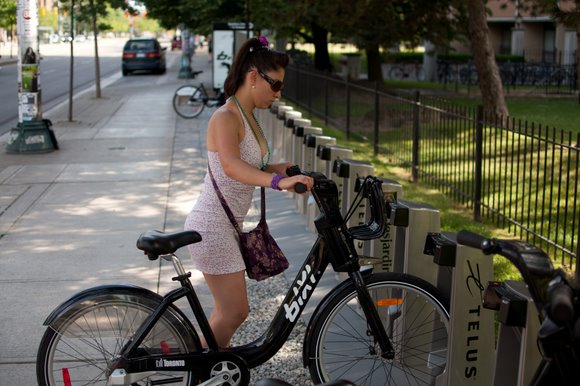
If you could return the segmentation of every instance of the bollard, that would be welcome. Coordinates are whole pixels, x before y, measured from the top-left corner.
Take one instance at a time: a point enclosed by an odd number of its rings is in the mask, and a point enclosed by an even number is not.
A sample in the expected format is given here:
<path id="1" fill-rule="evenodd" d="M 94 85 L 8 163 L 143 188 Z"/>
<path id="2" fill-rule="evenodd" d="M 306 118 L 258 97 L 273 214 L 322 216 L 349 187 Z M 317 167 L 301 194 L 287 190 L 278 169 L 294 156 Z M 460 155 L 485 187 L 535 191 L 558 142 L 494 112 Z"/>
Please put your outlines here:
<path id="1" fill-rule="evenodd" d="M 272 149 L 272 162 L 280 162 L 282 157 L 282 146 L 284 126 L 285 113 L 294 109 L 290 106 L 278 106 L 275 122 L 273 126 L 273 139 L 271 147 Z"/>
<path id="2" fill-rule="evenodd" d="M 438 269 L 433 269 L 432 258 L 423 252 L 423 248 L 426 238 L 429 233 L 440 233 L 440 215 L 437 209 L 427 204 L 404 200 L 398 200 L 395 202 L 387 204 L 387 210 L 390 211 L 390 224 L 395 227 L 395 238 L 396 240 L 392 268 L 394 272 L 407 273 L 419 277 L 437 287 Z"/>
<path id="3" fill-rule="evenodd" d="M 335 173 L 337 177 L 343 179 L 343 185 L 341 211 L 343 216 L 347 216 L 347 212 L 353 203 L 357 193 L 355 189 L 356 185 L 356 181 L 358 177 L 365 177 L 373 174 L 373 166 L 366 162 L 349 159 L 340 159 L 335 161 Z M 350 209 L 352 214 L 345 224 L 349 227 L 365 224 L 366 203 L 363 199 L 356 208 Z M 363 254 L 364 241 L 360 240 L 354 240 L 355 247 L 359 255 Z"/>
<path id="4" fill-rule="evenodd" d="M 303 168 L 306 170 L 311 170 L 316 172 L 325 173 L 326 169 L 325 161 L 322 161 L 317 155 L 318 146 L 329 145 L 331 146 L 336 144 L 336 138 L 322 135 L 308 134 L 304 138 Z M 316 233 L 316 228 L 314 224 L 314 219 L 319 215 L 319 210 L 312 195 L 309 195 L 306 201 L 306 206 L 307 226 L 312 232 Z"/>
<path id="5" fill-rule="evenodd" d="M 396 237 L 396 231 L 395 227 L 391 225 L 387 225 L 385 233 L 381 238 L 364 242 L 363 253 L 365 259 L 361 259 L 361 263 L 367 263 L 374 266 L 375 270 L 380 271 L 393 272 L 393 262 Z M 402 185 L 397 181 L 383 178 L 382 183 L 383 199 L 388 205 L 402 198 Z M 367 206 L 365 216 L 366 220 L 370 218 L 370 209 Z"/>
<path id="6" fill-rule="evenodd" d="M 484 284 L 493 280 L 493 259 L 478 250 L 456 243 L 455 234 L 430 233 L 425 240 L 425 254 L 433 256 L 433 261 L 438 267 L 437 287 L 450 301 L 450 310 L 449 331 L 446 350 L 441 349 L 439 354 L 432 352 L 434 362 L 438 359 L 447 364 L 445 373 L 440 376 L 436 385 L 444 386 L 465 385 L 492 385 L 495 345 L 495 321 L 494 312 L 482 306 Z"/>

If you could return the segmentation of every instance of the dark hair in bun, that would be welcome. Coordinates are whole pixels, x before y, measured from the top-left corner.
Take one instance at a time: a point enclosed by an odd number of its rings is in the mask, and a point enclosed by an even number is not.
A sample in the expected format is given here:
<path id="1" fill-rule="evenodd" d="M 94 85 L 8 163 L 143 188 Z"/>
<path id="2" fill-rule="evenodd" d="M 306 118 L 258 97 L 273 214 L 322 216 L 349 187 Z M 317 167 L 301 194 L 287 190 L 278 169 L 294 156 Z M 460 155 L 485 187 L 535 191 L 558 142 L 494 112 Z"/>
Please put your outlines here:
<path id="1" fill-rule="evenodd" d="M 224 87 L 224 91 L 227 97 L 234 95 L 245 79 L 245 74 L 253 68 L 257 68 L 261 71 L 266 72 L 282 68 L 285 69 L 289 62 L 289 56 L 285 53 L 270 49 L 267 38 L 260 36 L 248 39 L 236 54 L 228 75 L 225 81 Z"/>

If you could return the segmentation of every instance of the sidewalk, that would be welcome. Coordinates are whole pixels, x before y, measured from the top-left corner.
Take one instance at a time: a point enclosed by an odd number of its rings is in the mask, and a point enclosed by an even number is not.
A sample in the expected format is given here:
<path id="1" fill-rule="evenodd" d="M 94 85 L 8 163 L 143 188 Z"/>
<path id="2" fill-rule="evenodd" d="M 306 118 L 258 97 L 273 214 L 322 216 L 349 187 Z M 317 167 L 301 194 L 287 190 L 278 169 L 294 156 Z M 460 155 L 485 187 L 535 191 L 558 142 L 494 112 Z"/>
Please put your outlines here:
<path id="1" fill-rule="evenodd" d="M 168 266 L 161 266 L 159 261 L 151 262 L 134 247 L 139 233 L 154 229 L 170 232 L 181 230 L 186 216 L 199 194 L 206 165 L 205 130 L 213 109 L 206 109 L 201 116 L 193 120 L 183 120 L 174 113 L 171 103 L 174 89 L 186 82 L 211 84 L 211 69 L 203 50 L 194 55 L 194 70 L 205 70 L 196 80 L 177 79 L 179 56 L 168 52 L 168 71 L 164 76 L 136 75 L 123 78 L 103 89 L 103 98 L 96 100 L 92 91 L 74 99 L 75 122 L 67 122 L 68 105 L 64 104 L 45 113 L 44 117 L 52 120 L 61 150 L 45 154 L 7 154 L 4 150 L 7 135 L 0 137 L 0 290 L 3 295 L 0 301 L 0 385 L 36 385 L 35 366 L 37 348 L 44 330 L 43 321 L 56 306 L 81 289 L 104 284 L 134 284 L 162 293 L 173 287 Z M 272 232 L 292 263 L 279 294 L 271 294 L 276 300 L 286 291 L 316 237 L 306 229 L 305 219 L 295 211 L 292 201 L 284 194 L 268 191 L 268 216 Z M 206 310 L 210 311 L 212 302 L 200 272 L 193 271 L 192 281 Z M 184 250 L 179 253 L 190 270 L 188 253 Z M 316 301 L 326 289 L 322 285 L 313 296 Z M 301 349 L 294 349 L 297 361 L 301 359 Z M 306 312 L 313 311 L 314 301 Z"/>

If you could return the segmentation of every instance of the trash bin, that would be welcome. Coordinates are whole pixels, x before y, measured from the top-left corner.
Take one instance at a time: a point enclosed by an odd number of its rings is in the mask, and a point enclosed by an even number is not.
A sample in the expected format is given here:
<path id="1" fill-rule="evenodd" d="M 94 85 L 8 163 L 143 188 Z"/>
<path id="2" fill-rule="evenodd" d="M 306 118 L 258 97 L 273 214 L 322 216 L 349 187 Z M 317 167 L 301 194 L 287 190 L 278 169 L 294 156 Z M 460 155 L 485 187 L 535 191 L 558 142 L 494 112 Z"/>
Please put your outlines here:
<path id="1" fill-rule="evenodd" d="M 380 271 L 393 272 L 392 266 L 394 255 L 394 250 L 396 241 L 396 231 L 395 227 L 388 225 L 384 234 L 381 238 L 367 241 L 364 242 L 363 255 L 369 258 L 368 262 L 374 266 L 375 271 Z M 395 180 L 382 178 L 382 184 L 383 198 L 386 203 L 391 203 L 403 198 L 403 192 L 402 185 Z M 367 205 L 365 217 L 368 221 L 370 217 L 370 209 Z"/>
<path id="2" fill-rule="evenodd" d="M 361 177 L 365 177 L 373 174 L 373 166 L 367 162 L 349 159 L 337 159 L 335 163 L 334 171 L 338 178 L 343 178 L 343 183 L 341 211 L 345 217 L 357 194 L 356 189 L 357 178 Z M 346 222 L 347 226 L 350 227 L 365 224 L 366 203 L 364 200 L 352 211 L 352 215 Z M 364 241 L 360 240 L 354 240 L 354 244 L 358 254 L 361 255 L 363 254 Z"/>

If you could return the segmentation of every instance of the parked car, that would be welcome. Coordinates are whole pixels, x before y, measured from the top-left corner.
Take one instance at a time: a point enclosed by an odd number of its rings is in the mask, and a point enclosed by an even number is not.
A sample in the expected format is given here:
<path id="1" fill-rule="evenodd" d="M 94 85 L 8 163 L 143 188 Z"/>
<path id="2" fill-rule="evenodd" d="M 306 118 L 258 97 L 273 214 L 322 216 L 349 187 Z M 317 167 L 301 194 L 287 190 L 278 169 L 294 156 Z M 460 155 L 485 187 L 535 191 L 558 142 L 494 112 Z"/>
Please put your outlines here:
<path id="1" fill-rule="evenodd" d="M 165 55 L 166 47 L 162 47 L 156 38 L 135 38 L 127 41 L 124 46 L 122 58 L 122 73 L 124 76 L 134 71 L 138 71 L 143 70 L 148 71 L 152 71 L 159 74 L 165 73 L 166 69 L 166 60 Z"/>
<path id="2" fill-rule="evenodd" d="M 182 43 L 181 36 L 174 36 L 172 40 L 171 41 L 171 50 L 181 49 L 182 47 Z"/>

